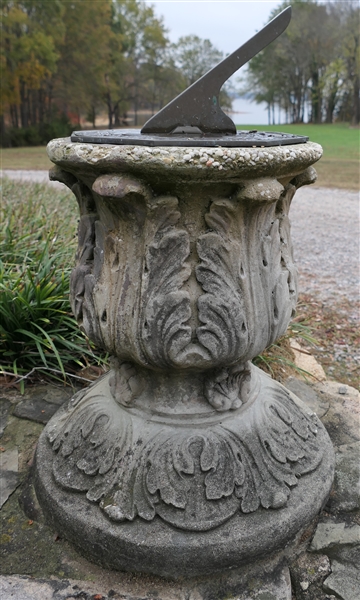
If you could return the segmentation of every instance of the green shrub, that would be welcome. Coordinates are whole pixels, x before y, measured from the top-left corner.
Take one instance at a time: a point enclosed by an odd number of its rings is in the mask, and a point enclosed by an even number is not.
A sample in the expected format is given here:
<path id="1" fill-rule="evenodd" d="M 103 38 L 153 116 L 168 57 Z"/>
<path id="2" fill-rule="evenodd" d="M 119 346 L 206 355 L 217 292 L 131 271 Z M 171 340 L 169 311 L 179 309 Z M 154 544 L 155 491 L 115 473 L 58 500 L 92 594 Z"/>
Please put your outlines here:
<path id="1" fill-rule="evenodd" d="M 104 359 L 95 354 L 89 342 L 81 332 L 71 312 L 69 300 L 69 282 L 76 246 L 76 213 L 72 196 L 67 192 L 55 191 L 44 185 L 28 185 L 15 183 L 2 179 L 3 208 L 2 225 L 0 236 L 0 372 L 16 376 L 21 381 L 40 371 L 50 376 L 59 374 L 65 380 L 71 377 L 71 373 L 84 367 L 90 363 L 104 364 Z"/>
<path id="2" fill-rule="evenodd" d="M 80 130 L 80 125 L 73 126 L 65 116 L 55 119 L 48 123 L 43 123 L 39 125 L 40 134 L 42 138 L 42 142 L 46 144 L 52 139 L 62 137 L 66 137 L 70 136 L 75 129 Z"/>
<path id="3" fill-rule="evenodd" d="M 80 125 L 72 126 L 66 116 L 54 118 L 51 122 L 43 123 L 25 128 L 8 128 L 3 135 L 1 141 L 1 147 L 14 147 L 33 146 L 46 145 L 51 139 L 61 137 L 69 137 L 74 129 L 79 129 Z"/>

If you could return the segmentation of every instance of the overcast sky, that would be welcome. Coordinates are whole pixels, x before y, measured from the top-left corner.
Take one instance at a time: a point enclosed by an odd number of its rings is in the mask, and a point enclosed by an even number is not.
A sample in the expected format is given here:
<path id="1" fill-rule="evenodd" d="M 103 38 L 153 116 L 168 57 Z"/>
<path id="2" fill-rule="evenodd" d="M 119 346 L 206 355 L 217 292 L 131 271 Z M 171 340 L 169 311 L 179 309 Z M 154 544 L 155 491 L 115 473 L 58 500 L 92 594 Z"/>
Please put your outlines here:
<path id="1" fill-rule="evenodd" d="M 168 36 L 172 42 L 177 42 L 179 37 L 191 34 L 195 34 L 202 38 L 207 38 L 220 50 L 226 54 L 231 53 L 244 43 L 268 22 L 271 11 L 280 5 L 282 1 L 264 0 L 150 0 L 145 0 L 155 7 L 156 16 L 163 16 L 165 25 L 168 30 Z"/>

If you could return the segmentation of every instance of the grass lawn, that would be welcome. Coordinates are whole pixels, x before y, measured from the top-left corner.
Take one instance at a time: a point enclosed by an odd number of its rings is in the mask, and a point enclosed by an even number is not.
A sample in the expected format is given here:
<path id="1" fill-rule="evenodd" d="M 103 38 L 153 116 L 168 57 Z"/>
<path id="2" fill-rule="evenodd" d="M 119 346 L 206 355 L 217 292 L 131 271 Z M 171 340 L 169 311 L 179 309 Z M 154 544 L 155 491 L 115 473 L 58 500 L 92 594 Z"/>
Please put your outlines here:
<path id="1" fill-rule="evenodd" d="M 50 160 L 48 159 L 45 146 L 39 146 L 35 147 L 4 148 L 0 149 L 1 158 L 0 163 L 1 169 L 39 170 L 47 170 L 53 166 Z"/>
<path id="2" fill-rule="evenodd" d="M 306 124 L 292 125 L 259 126 L 255 125 L 236 126 L 241 129 L 257 129 L 265 131 L 279 131 L 307 135 L 311 141 L 319 142 L 324 150 L 323 158 L 315 165 L 318 175 L 317 186 L 332 187 L 359 190 L 359 129 L 352 129 L 346 124 L 341 123 L 330 125 L 311 125 Z M 25 147 L 21 148 L 11 148 L 1 149 L 1 169 L 25 169 L 48 170 L 52 165 L 47 156 L 45 147 Z"/>
<path id="3" fill-rule="evenodd" d="M 323 148 L 324 153 L 322 159 L 314 165 L 318 175 L 317 185 L 325 187 L 341 188 L 359 190 L 359 142 L 360 130 L 355 128 L 350 128 L 348 124 L 342 123 L 336 124 L 323 124 L 319 125 L 305 124 L 264 126 L 248 125 L 245 126 L 237 125 L 237 128 L 246 130 L 257 129 L 264 131 L 277 131 L 302 135 L 307 135 L 311 141 L 319 143 Z"/>

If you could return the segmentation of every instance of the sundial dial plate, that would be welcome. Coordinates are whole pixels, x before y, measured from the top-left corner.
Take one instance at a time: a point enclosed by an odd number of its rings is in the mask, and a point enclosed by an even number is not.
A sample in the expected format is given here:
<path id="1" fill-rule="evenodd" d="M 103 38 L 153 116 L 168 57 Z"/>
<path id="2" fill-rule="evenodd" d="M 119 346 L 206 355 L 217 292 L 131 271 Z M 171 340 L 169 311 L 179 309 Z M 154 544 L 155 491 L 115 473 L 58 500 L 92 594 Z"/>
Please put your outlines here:
<path id="1" fill-rule="evenodd" d="M 304 143 L 310 139 L 306 136 L 302 136 L 277 132 L 266 132 L 254 130 L 250 131 L 245 130 L 239 131 L 235 134 L 222 135 L 202 134 L 140 134 L 138 130 L 134 129 L 120 130 L 122 129 L 112 130 L 82 131 L 72 132 L 71 141 L 75 142 L 118 145 L 135 145 L 155 147 L 160 146 L 201 147 L 265 147 Z"/>

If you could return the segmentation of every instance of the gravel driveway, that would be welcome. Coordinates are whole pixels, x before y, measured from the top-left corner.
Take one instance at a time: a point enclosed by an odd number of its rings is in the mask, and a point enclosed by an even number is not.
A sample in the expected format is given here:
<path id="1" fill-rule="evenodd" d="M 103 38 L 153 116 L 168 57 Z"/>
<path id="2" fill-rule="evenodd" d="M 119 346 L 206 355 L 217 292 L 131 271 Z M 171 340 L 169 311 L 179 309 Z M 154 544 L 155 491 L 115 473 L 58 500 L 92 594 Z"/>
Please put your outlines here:
<path id="1" fill-rule="evenodd" d="M 359 193 L 352 191 L 308 186 L 299 189 L 294 197 L 290 213 L 295 258 L 299 272 L 299 288 L 301 292 L 313 295 L 324 301 L 337 300 L 344 296 L 356 303 L 359 299 Z"/>
<path id="2" fill-rule="evenodd" d="M 353 302 L 359 301 L 359 194 L 353 191 L 307 186 L 298 190 L 294 198 L 290 213 L 295 258 L 299 272 L 299 288 L 301 292 L 310 294 L 325 302 L 339 301 L 343 296 Z M 46 182 L 55 187 L 62 187 L 63 184 L 48 181 L 48 171 L 27 171 L 5 170 L 0 172 L 0 176 L 5 175 L 13 179 L 36 182 Z"/>

